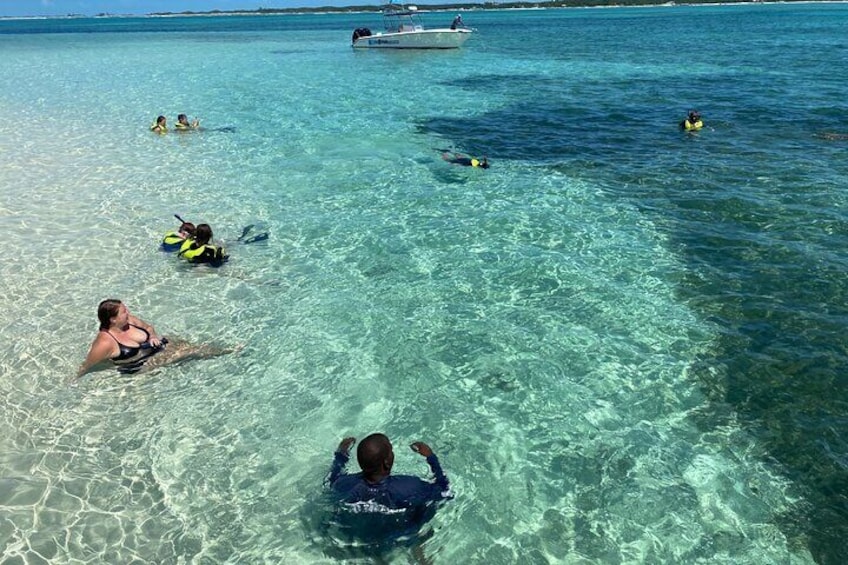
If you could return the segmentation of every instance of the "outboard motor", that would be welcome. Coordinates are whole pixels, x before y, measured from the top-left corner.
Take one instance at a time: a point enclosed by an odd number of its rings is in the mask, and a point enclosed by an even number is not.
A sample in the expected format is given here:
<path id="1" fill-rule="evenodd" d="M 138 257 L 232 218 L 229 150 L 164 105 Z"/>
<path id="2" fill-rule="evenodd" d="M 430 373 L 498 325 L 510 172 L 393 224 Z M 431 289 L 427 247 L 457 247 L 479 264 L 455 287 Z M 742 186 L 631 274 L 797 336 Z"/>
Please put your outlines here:
<path id="1" fill-rule="evenodd" d="M 355 43 L 358 38 L 363 37 L 367 37 L 372 35 L 369 28 L 358 28 L 354 30 L 352 37 L 352 43 Z"/>

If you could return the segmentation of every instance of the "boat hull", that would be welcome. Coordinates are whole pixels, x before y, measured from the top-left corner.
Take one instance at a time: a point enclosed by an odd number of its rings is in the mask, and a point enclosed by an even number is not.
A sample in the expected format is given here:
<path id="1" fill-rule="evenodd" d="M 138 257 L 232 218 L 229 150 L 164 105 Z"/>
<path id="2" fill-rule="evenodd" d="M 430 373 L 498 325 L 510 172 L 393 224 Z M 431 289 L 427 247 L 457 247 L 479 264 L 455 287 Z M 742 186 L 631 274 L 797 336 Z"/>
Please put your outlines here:
<path id="1" fill-rule="evenodd" d="M 380 33 L 356 38 L 351 45 L 355 48 L 386 49 L 452 49 L 459 48 L 470 36 L 473 31 L 466 29 L 429 29 L 405 32 L 387 33 Z"/>

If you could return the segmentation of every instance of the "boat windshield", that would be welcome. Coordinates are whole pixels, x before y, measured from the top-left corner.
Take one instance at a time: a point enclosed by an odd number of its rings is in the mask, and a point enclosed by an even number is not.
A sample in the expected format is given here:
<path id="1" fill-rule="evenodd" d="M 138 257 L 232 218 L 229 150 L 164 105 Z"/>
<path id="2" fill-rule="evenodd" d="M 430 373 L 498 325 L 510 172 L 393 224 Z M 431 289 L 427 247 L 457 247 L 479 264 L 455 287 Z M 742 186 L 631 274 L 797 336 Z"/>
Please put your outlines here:
<path id="1" fill-rule="evenodd" d="M 423 26 L 416 6 L 409 6 L 405 7 L 401 5 L 389 4 L 383 7 L 383 19 L 386 32 L 392 33 L 397 32 L 407 32 L 423 30 Z"/>

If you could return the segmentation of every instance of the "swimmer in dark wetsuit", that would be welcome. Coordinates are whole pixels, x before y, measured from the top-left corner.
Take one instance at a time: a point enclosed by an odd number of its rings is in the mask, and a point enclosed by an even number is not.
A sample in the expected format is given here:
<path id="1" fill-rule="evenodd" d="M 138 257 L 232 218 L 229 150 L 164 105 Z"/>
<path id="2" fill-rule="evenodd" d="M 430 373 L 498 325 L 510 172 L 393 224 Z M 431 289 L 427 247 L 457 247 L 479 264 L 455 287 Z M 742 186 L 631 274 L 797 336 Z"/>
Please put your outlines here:
<path id="1" fill-rule="evenodd" d="M 147 359 L 164 348 L 168 340 L 157 335 L 153 326 L 131 315 L 125 305 L 119 300 L 109 299 L 101 302 L 98 308 L 98 318 L 100 322 L 100 331 L 91 346 L 86 359 L 80 368 L 77 376 L 81 376 L 103 361 L 111 360 L 121 373 L 133 373 L 139 371 Z"/>
<path id="2" fill-rule="evenodd" d="M 357 460 L 363 472 L 354 474 L 345 473 L 344 468 L 349 458 L 348 451 L 355 441 L 352 437 L 343 439 L 335 453 L 332 467 L 325 483 L 330 486 L 340 503 L 336 516 L 336 523 L 343 527 L 344 533 L 362 543 L 371 544 L 383 544 L 390 540 L 408 536 L 415 536 L 421 527 L 434 516 L 438 502 L 452 498 L 448 481 L 436 456 L 428 445 L 418 441 L 409 446 L 412 450 L 425 457 L 435 478 L 433 482 L 425 481 L 415 476 L 403 475 L 391 475 L 394 457 L 391 441 L 383 434 L 378 433 L 370 435 L 360 442 L 357 451 Z"/>
<path id="3" fill-rule="evenodd" d="M 477 167 L 486 169 L 490 166 L 486 157 L 485 156 L 480 159 L 464 156 L 458 153 L 451 154 L 446 152 L 442 154 L 442 159 L 452 164 L 456 164 L 464 166 Z"/>

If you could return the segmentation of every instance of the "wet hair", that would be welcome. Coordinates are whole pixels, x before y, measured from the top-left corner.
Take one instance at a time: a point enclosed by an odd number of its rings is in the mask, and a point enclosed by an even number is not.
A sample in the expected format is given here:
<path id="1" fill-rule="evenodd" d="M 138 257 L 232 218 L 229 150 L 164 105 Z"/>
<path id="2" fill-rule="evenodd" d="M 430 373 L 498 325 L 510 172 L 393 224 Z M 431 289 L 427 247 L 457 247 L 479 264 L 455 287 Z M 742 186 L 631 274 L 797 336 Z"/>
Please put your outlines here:
<path id="1" fill-rule="evenodd" d="M 179 120 L 177 121 L 182 121 L 183 119 L 187 120 L 187 115 L 185 114 L 179 114 L 177 119 Z"/>
<path id="2" fill-rule="evenodd" d="M 166 117 L 162 115 L 161 115 L 157 117 L 156 123 L 158 124 L 164 121 L 166 121 Z"/>
<path id="3" fill-rule="evenodd" d="M 193 236 L 196 232 L 196 228 L 194 224 L 190 222 L 183 222 L 180 227 L 179 230 L 187 233 Z"/>
<path id="4" fill-rule="evenodd" d="M 388 437 L 381 433 L 375 433 L 368 436 L 361 441 L 357 448 L 357 460 L 360 467 L 366 477 L 381 474 L 384 470 L 383 465 L 385 461 L 391 457 L 392 451 L 392 446 Z"/>
<path id="5" fill-rule="evenodd" d="M 480 164 L 480 167 L 486 169 L 490 167 L 489 163 L 486 157 L 483 157 Z"/>
<path id="6" fill-rule="evenodd" d="M 111 320 L 118 314 L 122 301 L 115 299 L 106 299 L 99 304 L 97 313 L 100 324 L 100 330 L 107 330 L 111 324 Z"/>
<path id="7" fill-rule="evenodd" d="M 213 233 L 211 227 L 207 224 L 198 224 L 194 233 L 196 243 L 199 245 L 204 245 L 209 243 L 213 237 Z"/>

